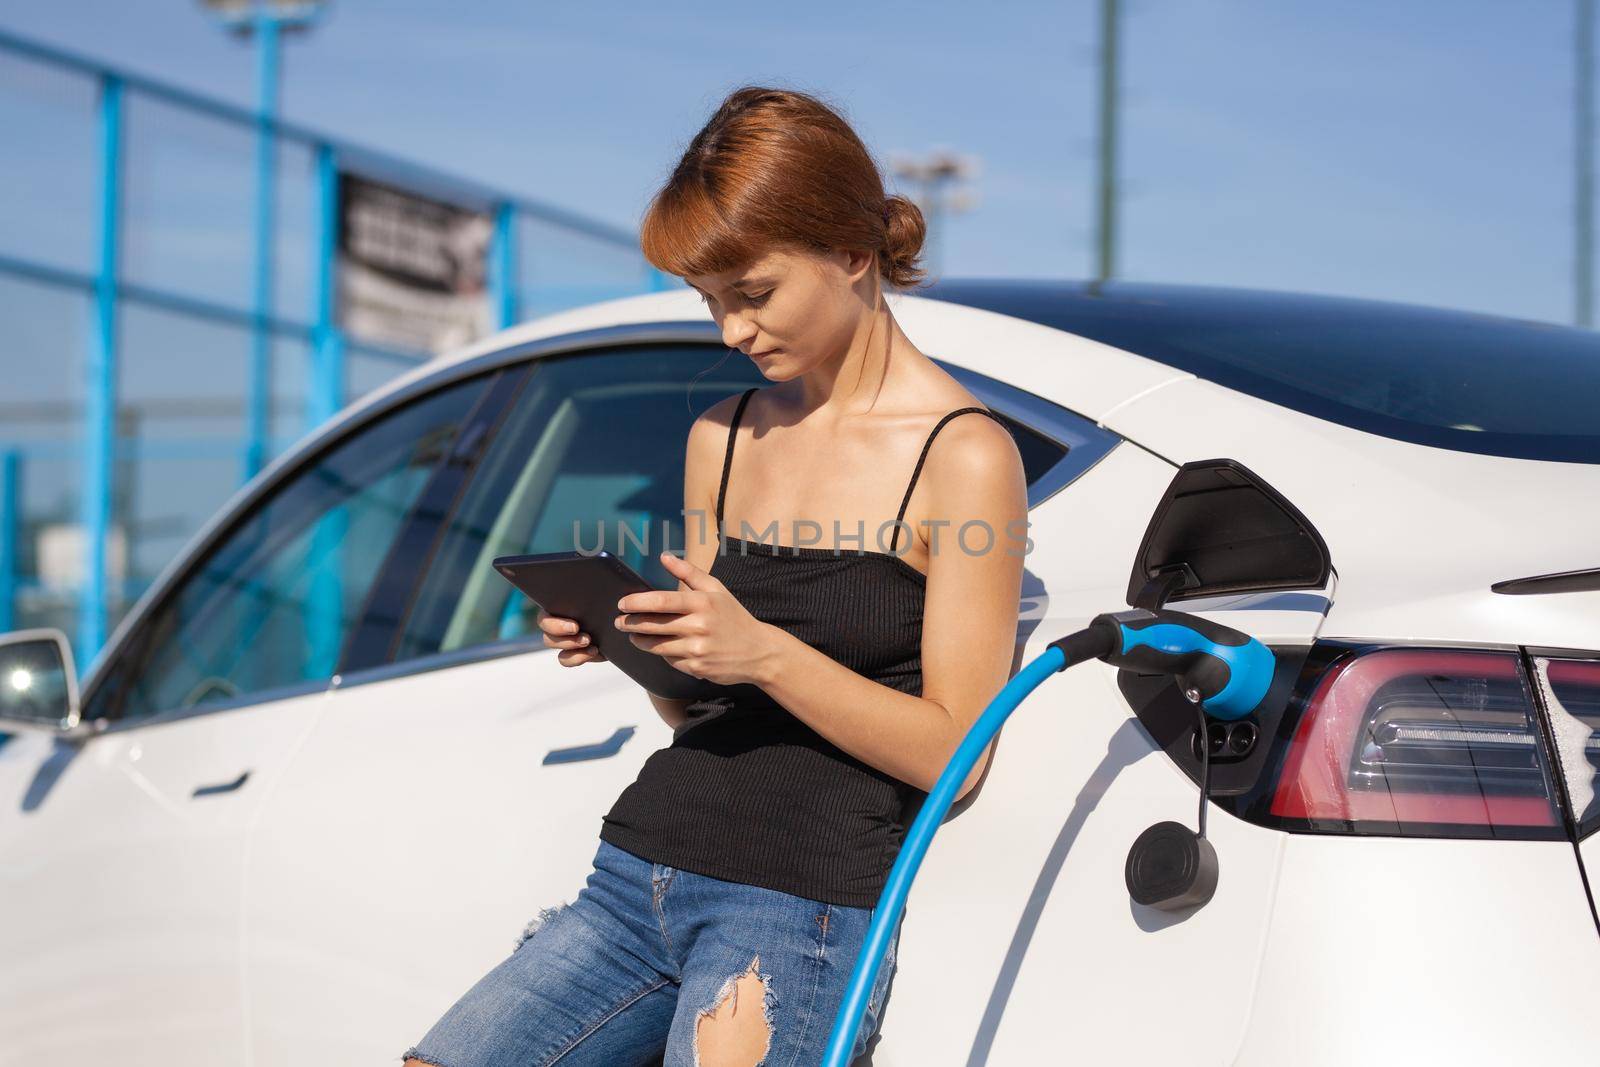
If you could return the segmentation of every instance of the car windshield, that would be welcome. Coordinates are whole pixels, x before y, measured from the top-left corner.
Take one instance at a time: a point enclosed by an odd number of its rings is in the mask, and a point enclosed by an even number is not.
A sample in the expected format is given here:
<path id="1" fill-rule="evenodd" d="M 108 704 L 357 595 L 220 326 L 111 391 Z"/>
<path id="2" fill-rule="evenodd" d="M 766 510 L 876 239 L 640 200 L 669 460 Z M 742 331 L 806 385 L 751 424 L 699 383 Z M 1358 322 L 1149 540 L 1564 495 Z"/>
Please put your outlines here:
<path id="1" fill-rule="evenodd" d="M 1600 332 L 1555 324 L 1378 301 L 1222 288 L 1112 283 L 1097 288 L 1067 282 L 946 281 L 925 292 L 928 297 L 976 306 L 1055 327 L 1168 364 L 1224 386 L 1343 425 L 1397 439 L 1461 451 L 1533 459 L 1600 464 Z"/>

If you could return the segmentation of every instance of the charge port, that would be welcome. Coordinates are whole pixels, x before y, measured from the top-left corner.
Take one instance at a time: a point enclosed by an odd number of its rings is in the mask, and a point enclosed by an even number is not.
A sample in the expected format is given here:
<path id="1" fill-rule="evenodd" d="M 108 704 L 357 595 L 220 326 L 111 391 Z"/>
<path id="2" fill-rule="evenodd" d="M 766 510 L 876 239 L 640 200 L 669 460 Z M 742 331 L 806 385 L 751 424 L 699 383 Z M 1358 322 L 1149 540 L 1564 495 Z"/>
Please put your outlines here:
<path id="1" fill-rule="evenodd" d="M 1208 722 L 1206 733 L 1209 760 L 1214 761 L 1230 761 L 1246 758 L 1254 748 L 1259 732 L 1254 723 L 1246 720 L 1231 722 Z M 1202 757 L 1197 730 L 1191 736 L 1191 750 L 1196 760 Z"/>

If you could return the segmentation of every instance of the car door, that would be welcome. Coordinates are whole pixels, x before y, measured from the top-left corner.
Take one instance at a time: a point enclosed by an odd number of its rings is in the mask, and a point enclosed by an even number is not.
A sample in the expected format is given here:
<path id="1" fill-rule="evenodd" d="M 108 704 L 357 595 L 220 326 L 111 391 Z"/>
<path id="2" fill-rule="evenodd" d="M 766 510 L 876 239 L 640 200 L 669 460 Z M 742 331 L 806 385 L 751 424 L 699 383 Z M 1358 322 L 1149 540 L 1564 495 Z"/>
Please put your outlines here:
<path id="1" fill-rule="evenodd" d="M 486 389 L 479 379 L 409 406 L 307 458 L 214 529 L 119 631 L 85 697 L 84 719 L 107 719 L 105 729 L 77 746 L 40 734 L 22 735 L 5 747 L 0 843 L 0 1060 L 9 1063 L 91 1064 L 140 1062 L 205 1066 L 243 1062 L 246 1014 L 241 961 L 241 888 L 251 863 L 248 832 L 319 715 L 337 656 L 371 591 L 382 551 L 401 529 L 428 476 Z"/>

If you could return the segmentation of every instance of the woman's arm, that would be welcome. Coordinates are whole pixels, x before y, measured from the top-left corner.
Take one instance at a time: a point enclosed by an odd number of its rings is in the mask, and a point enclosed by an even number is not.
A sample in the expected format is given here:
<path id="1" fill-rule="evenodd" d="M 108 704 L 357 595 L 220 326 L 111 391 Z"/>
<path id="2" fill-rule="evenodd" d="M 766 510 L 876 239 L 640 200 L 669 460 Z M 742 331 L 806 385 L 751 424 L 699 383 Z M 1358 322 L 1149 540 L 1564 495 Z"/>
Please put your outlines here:
<path id="1" fill-rule="evenodd" d="M 923 791 L 930 791 L 968 730 L 1012 675 L 1022 582 L 1027 514 L 1026 477 L 1021 457 L 1008 431 L 987 417 L 953 420 L 936 438 L 922 472 L 928 514 L 943 524 L 929 530 L 930 549 L 922 641 L 923 693 L 920 697 L 902 693 L 853 671 L 777 627 L 770 627 L 768 651 L 758 683 L 772 698 L 843 751 Z M 957 793 L 960 798 L 981 778 L 990 754 L 987 749 Z M 986 525 L 974 525 L 958 540 L 962 524 L 975 521 Z"/>
<path id="2" fill-rule="evenodd" d="M 699 416 L 692 425 L 686 440 L 684 466 L 684 505 L 685 559 L 708 572 L 714 560 L 718 544 L 715 527 L 715 495 L 720 483 L 721 465 L 725 451 L 728 430 L 739 395 L 734 395 L 714 404 Z M 691 700 L 670 698 L 646 691 L 657 712 L 666 723 L 675 730 L 686 721 L 685 709 Z M 680 578 L 676 589 L 683 591 L 689 590 L 689 585 Z"/>

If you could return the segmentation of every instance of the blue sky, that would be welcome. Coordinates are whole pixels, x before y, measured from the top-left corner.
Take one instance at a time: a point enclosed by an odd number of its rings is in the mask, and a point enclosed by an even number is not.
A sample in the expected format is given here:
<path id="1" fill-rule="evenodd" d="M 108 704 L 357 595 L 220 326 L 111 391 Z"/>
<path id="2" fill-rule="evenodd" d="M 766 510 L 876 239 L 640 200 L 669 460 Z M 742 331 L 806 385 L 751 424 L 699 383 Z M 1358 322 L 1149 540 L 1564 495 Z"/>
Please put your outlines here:
<path id="1" fill-rule="evenodd" d="M 335 0 L 320 28 L 287 46 L 284 115 L 319 129 L 632 228 L 684 144 L 728 90 L 751 81 L 816 91 L 843 108 L 880 160 L 941 145 L 982 158 L 977 207 L 947 224 L 946 275 L 1085 277 L 1092 269 L 1097 3 L 908 3 L 772 5 Z M 1559 321 L 1572 320 L 1572 4 L 1461 0 L 1428 3 L 1130 0 L 1124 19 L 1121 276 L 1132 279 L 1261 286 L 1389 298 Z M 73 0 L 56 4 L 9 5 L 0 26 L 244 105 L 254 96 L 251 55 L 190 1 Z"/>

